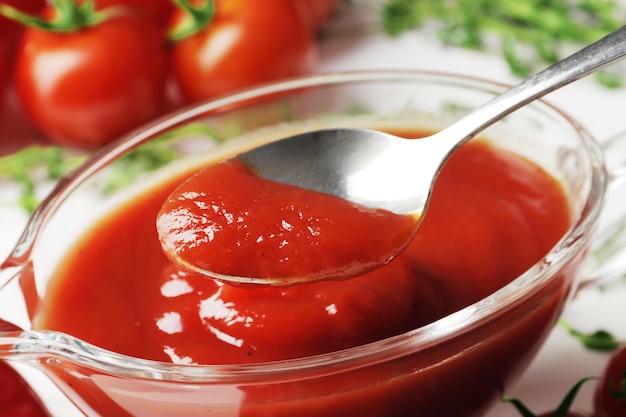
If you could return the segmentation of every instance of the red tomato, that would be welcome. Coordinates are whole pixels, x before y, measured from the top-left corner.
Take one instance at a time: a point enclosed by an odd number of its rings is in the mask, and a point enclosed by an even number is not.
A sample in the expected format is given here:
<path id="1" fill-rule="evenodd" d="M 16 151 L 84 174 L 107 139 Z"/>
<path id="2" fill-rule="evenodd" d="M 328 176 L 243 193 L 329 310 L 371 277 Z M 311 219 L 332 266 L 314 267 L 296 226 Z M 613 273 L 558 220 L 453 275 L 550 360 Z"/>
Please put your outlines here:
<path id="1" fill-rule="evenodd" d="M 594 397 L 594 407 L 597 417 L 621 417 L 626 416 L 626 347 L 623 347 L 612 357 L 604 371 L 603 375 L 597 386 Z"/>
<path id="2" fill-rule="evenodd" d="M 0 38 L 9 45 L 14 46 L 18 40 L 23 29 L 23 25 L 5 17 L 0 14 Z M 46 0 L 3 0 L 0 2 L 18 8 L 19 10 L 29 14 L 38 14 L 46 5 Z"/>
<path id="3" fill-rule="evenodd" d="M 0 40 L 0 110 L 2 110 L 6 97 L 5 98 L 6 89 L 10 72 L 9 67 L 9 50 L 8 45 L 4 42 Z"/>
<path id="4" fill-rule="evenodd" d="M 96 9 L 101 10 L 113 6 L 124 6 L 130 9 L 136 10 L 140 13 L 153 18 L 160 25 L 165 26 L 175 8 L 174 3 L 170 0 L 96 0 Z"/>
<path id="5" fill-rule="evenodd" d="M 311 32 L 301 18 L 299 13 L 290 1 L 282 0 L 263 0 L 262 7 L 257 0 L 217 0 L 215 4 L 216 10 L 212 20 L 203 30 L 174 44 L 171 58 L 175 78 L 183 96 L 187 101 L 194 102 L 209 98 L 243 88 L 283 78 L 305 74 L 311 70 L 316 50 L 316 46 Z M 176 25 L 184 15 L 182 11 L 176 11 L 171 24 Z"/>
<path id="6" fill-rule="evenodd" d="M 310 27 L 314 32 L 322 28 L 326 23 L 336 8 L 339 0 L 292 0 L 302 14 L 303 19 L 308 23 Z"/>
<path id="7" fill-rule="evenodd" d="M 11 63 L 10 48 L 4 41 L 4 39 L 0 39 L 0 156 L 10 154 L 38 141 L 38 136 L 36 131 L 19 107 L 15 96 L 15 92 L 11 83 Z M 0 330 L 2 327 L 2 323 L 0 319 Z"/>
<path id="8" fill-rule="evenodd" d="M 161 31 L 151 22 L 134 17 L 118 17 L 79 31 L 54 33 L 32 28 L 26 30 L 16 57 L 15 70 L 15 80 L 17 92 L 25 112 L 33 123 L 52 140 L 58 143 L 87 148 L 92 148 L 105 144 L 154 117 L 161 111 L 166 75 L 166 58 Z"/>
<path id="9" fill-rule="evenodd" d="M 14 369 L 10 367 L 4 362 L 0 362 L 0 417 L 25 417 L 50 416 L 44 410 L 39 400 L 34 394 L 27 384 Z"/>

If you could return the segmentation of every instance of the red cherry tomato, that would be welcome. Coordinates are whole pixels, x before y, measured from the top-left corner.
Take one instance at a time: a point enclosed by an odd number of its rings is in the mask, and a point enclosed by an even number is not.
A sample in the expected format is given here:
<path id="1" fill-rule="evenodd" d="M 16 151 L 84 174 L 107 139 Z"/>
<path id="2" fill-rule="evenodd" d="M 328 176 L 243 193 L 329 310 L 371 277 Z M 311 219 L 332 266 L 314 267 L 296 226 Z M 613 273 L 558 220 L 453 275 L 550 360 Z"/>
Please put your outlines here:
<path id="1" fill-rule="evenodd" d="M 18 96 L 29 119 L 52 140 L 60 144 L 91 148 L 105 144 L 154 117 L 161 111 L 166 75 L 166 56 L 163 44 L 163 35 L 156 25 L 144 19 L 129 16 L 113 18 L 91 27 L 72 32 L 49 32 L 33 28 L 27 28 L 17 53 L 14 74 Z"/>
<path id="2" fill-rule="evenodd" d="M 329 19 L 336 8 L 339 0 L 292 0 L 302 14 L 303 18 L 314 32 L 317 31 L 323 27 Z"/>
<path id="3" fill-rule="evenodd" d="M 9 48 L 6 42 L 0 41 L 0 110 L 1 110 L 6 99 L 6 89 L 8 84 L 8 80 L 10 72 L 9 67 L 10 67 L 9 60 Z"/>
<path id="4" fill-rule="evenodd" d="M 597 386 L 594 397 L 594 407 L 597 417 L 621 417 L 626 416 L 626 347 L 623 347 L 614 354 L 605 369 L 602 377 Z"/>
<path id="5" fill-rule="evenodd" d="M 138 13 L 154 19 L 159 25 L 166 26 L 171 14 L 175 8 L 174 3 L 170 0 L 96 0 L 96 9 L 101 10 L 114 6 L 124 6 L 137 11 Z"/>
<path id="6" fill-rule="evenodd" d="M 17 104 L 13 87 L 11 83 L 11 64 L 12 60 L 10 52 L 10 48 L 4 40 L 0 38 L 0 156 L 13 153 L 37 141 L 38 137 L 37 132 L 27 119 Z M 3 325 L 0 320 L 0 332 Z"/>
<path id="7" fill-rule="evenodd" d="M 171 56 L 174 75 L 183 97 L 192 103 L 243 88 L 283 78 L 304 74 L 310 71 L 314 62 L 316 46 L 311 32 L 290 0 L 263 0 L 262 6 L 258 0 L 216 0 L 215 5 L 215 13 L 208 26 L 191 36 L 176 42 L 173 47 Z M 174 13 L 172 24 L 175 25 L 182 20 L 185 13 L 179 10 Z"/>
<path id="8" fill-rule="evenodd" d="M 39 400 L 32 391 L 28 385 L 14 369 L 10 367 L 4 362 L 0 362 L 0 417 L 46 417 L 50 415 L 45 411 Z"/>
<path id="9" fill-rule="evenodd" d="M 16 44 L 24 28 L 23 25 L 10 19 L 0 15 L 0 39 L 8 45 L 12 47 Z M 2 0 L 1 2 L 10 6 L 17 8 L 21 11 L 28 14 L 38 14 L 46 5 L 46 0 Z"/>

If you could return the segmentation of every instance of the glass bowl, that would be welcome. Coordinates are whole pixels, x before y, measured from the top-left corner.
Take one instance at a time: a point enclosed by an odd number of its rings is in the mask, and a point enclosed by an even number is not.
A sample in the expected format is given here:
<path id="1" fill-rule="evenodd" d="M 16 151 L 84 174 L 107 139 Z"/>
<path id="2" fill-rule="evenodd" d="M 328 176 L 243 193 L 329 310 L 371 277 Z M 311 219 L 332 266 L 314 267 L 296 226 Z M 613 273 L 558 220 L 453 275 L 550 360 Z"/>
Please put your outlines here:
<path id="1" fill-rule="evenodd" d="M 526 367 L 550 331 L 566 303 L 580 286 L 584 262 L 590 251 L 610 181 L 600 147 L 578 123 L 544 101 L 536 102 L 505 118 L 483 134 L 493 145 L 516 153 L 537 163 L 562 183 L 572 211 L 572 226 L 548 254 L 510 283 L 477 302 L 422 327 L 356 347 L 313 356 L 256 364 L 192 365 L 157 362 L 119 354 L 88 343 L 69 334 L 36 328 L 37 314 L 45 306 L 50 280 L 78 239 L 103 217 L 178 172 L 232 156 L 250 147 L 294 133 L 331 126 L 353 126 L 400 130 L 436 130 L 444 127 L 505 89 L 502 85 L 459 75 L 411 71 L 386 71 L 318 75 L 265 86 L 203 103 L 163 118 L 103 149 L 70 176 L 64 178 L 36 211 L 11 255 L 2 265 L 0 276 L 0 319 L 21 328 L 0 333 L 0 355 L 4 358 L 41 369 L 86 415 L 145 416 L 286 416 L 459 417 L 479 416 Z M 593 276 L 597 281 L 624 272 L 622 264 Z M 137 157 L 136 147 L 155 158 L 149 161 Z M 607 229 L 615 229 L 623 215 Z M 610 237 L 603 237 L 598 247 Z"/>

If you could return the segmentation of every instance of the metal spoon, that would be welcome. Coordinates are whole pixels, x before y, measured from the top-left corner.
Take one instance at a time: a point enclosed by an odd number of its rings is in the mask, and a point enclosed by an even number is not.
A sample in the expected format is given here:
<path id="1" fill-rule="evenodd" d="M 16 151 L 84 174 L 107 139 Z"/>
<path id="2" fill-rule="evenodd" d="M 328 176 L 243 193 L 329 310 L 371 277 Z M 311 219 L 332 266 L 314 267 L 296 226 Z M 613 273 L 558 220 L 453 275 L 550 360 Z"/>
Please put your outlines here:
<path id="1" fill-rule="evenodd" d="M 373 208 L 382 208 L 399 214 L 424 215 L 435 180 L 446 161 L 459 147 L 478 133 L 519 108 L 557 89 L 594 72 L 626 56 L 626 26 L 525 80 L 489 101 L 449 127 L 431 136 L 417 140 L 408 140 L 378 131 L 349 128 L 335 128 L 304 133 L 269 143 L 238 155 L 239 159 L 260 177 L 334 195 Z M 249 279 L 219 275 L 220 279 L 251 282 Z M 217 276 L 211 272 L 206 270 L 206 275 Z"/>
<path id="2" fill-rule="evenodd" d="M 447 128 L 431 136 L 417 140 L 408 140 L 378 131 L 349 128 L 327 129 L 304 133 L 266 144 L 238 155 L 242 161 L 261 177 L 335 195 L 370 207 L 386 209 L 400 214 L 421 213 L 425 210 L 436 178 L 445 163 L 454 151 L 478 133 L 519 108 L 549 93 L 598 70 L 626 56 L 626 25 L 611 34 L 523 81 L 489 101 Z"/>

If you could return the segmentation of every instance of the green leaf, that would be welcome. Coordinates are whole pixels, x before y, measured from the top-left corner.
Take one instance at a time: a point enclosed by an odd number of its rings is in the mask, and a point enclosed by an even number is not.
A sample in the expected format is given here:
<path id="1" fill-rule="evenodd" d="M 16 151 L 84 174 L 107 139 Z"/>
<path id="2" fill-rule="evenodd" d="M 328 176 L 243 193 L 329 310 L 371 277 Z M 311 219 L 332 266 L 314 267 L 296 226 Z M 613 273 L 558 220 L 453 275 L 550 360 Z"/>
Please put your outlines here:
<path id="1" fill-rule="evenodd" d="M 567 417 L 571 407 L 580 389 L 586 382 L 596 378 L 586 377 L 579 380 L 566 394 L 561 402 L 552 414 L 550 414 L 550 417 Z M 522 417 L 536 417 L 536 414 L 532 412 L 525 406 L 521 400 L 510 397 L 504 396 L 500 399 L 504 402 L 512 404 L 520 413 Z"/>
<path id="2" fill-rule="evenodd" d="M 445 43 L 473 49 L 483 48 L 487 36 L 494 36 L 501 41 L 502 52 L 512 72 L 520 77 L 526 77 L 534 70 L 555 62 L 561 58 L 558 52 L 564 44 L 577 44 L 581 47 L 597 40 L 626 23 L 626 18 L 619 13 L 614 0 L 579 0 L 575 1 L 559 0 L 460 0 L 453 1 L 437 0 L 389 0 L 381 7 L 381 15 L 384 29 L 390 36 L 396 36 L 430 22 L 436 24 L 438 37 Z M 536 53 L 536 58 L 522 60 L 517 52 L 519 46 L 527 46 Z M 607 77 L 603 84 L 614 88 L 618 83 L 616 77 Z"/>
<path id="3" fill-rule="evenodd" d="M 197 135 L 209 138 L 213 140 L 220 141 L 219 135 L 207 125 L 199 123 L 191 123 L 166 133 L 129 152 L 121 157 L 112 165 L 110 175 L 103 184 L 102 192 L 106 195 L 113 193 L 125 187 L 133 182 L 142 175 L 148 172 L 154 171 L 168 164 L 177 158 L 179 152 L 171 145 L 176 141 L 190 135 Z"/>
<path id="4" fill-rule="evenodd" d="M 6 178 L 15 181 L 21 187 L 21 194 L 19 204 L 30 214 L 40 203 L 36 196 L 36 184 L 41 181 L 40 175 L 43 170 L 45 180 L 57 180 L 71 172 L 82 164 L 90 155 L 68 149 L 54 146 L 30 146 L 10 155 L 0 157 L 0 178 Z M 182 138 L 192 135 L 208 138 L 215 141 L 221 141 L 220 136 L 210 127 L 201 123 L 191 123 L 166 133 L 125 155 L 112 164 L 110 176 L 104 181 L 102 190 L 104 194 L 109 194 L 124 187 L 146 172 L 153 171 L 167 164 L 177 157 L 178 153 L 172 144 Z"/>
<path id="5" fill-rule="evenodd" d="M 584 333 L 579 331 L 562 319 L 558 323 L 573 336 L 577 338 L 586 348 L 591 350 L 610 351 L 617 349 L 622 343 L 614 337 L 610 332 L 601 329 L 590 333 Z"/>
<path id="6" fill-rule="evenodd" d="M 19 184 L 21 188 L 21 194 L 19 204 L 29 213 L 35 210 L 39 203 L 35 193 L 36 185 L 35 174 L 38 169 L 42 168 L 45 174 L 44 179 L 52 180 L 56 180 L 69 173 L 85 161 L 87 155 L 54 146 L 30 146 L 16 153 L 6 156 L 0 157 L 0 178 L 10 178 Z"/>
<path id="7" fill-rule="evenodd" d="M 27 213 L 32 213 L 38 206 L 39 202 L 35 195 L 35 185 L 33 180 L 26 172 L 22 171 L 14 172 L 13 178 L 21 187 L 22 192 L 20 197 L 19 204 Z"/>
<path id="8" fill-rule="evenodd" d="M 503 38 L 503 50 L 504 56 L 508 64 L 511 71 L 516 75 L 520 77 L 528 77 L 531 72 L 531 67 L 519 59 L 517 52 L 517 44 L 514 38 L 510 35 Z"/>
<path id="9" fill-rule="evenodd" d="M 623 78 L 616 74 L 605 71 L 598 71 L 595 75 L 597 81 L 602 85 L 610 89 L 617 89 L 623 86 L 624 82 Z"/>
<path id="10" fill-rule="evenodd" d="M 416 7 L 417 3 L 411 0 L 391 0 L 382 6 L 381 14 L 384 30 L 391 36 L 397 36 L 405 32 L 421 25 L 424 21 L 425 14 L 421 13 L 418 7 Z"/>

